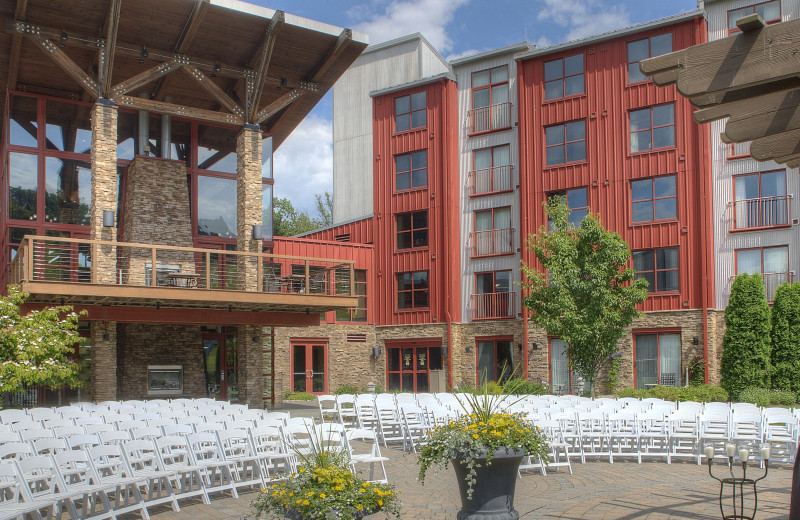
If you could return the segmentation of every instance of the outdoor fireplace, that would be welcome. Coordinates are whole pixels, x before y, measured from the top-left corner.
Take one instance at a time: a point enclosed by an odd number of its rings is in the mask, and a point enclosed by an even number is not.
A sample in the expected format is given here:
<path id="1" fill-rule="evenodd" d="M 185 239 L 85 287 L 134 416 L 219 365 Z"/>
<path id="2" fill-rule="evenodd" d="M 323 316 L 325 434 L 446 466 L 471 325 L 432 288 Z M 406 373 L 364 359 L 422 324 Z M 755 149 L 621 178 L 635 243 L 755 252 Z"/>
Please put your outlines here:
<path id="1" fill-rule="evenodd" d="M 148 378 L 148 395 L 179 395 L 183 394 L 183 365 L 149 365 L 147 370 Z"/>

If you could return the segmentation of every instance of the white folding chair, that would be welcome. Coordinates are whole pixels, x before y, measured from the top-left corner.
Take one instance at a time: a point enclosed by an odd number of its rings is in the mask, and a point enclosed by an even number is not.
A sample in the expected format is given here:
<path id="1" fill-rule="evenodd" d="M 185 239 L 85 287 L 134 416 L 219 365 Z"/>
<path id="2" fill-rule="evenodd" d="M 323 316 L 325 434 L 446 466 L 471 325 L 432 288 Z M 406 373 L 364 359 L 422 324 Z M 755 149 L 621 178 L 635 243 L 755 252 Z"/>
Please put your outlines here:
<path id="1" fill-rule="evenodd" d="M 233 463 L 235 488 L 258 486 L 262 488 L 267 486 L 267 476 L 264 472 L 260 463 L 260 458 L 256 453 L 247 430 L 241 429 L 228 429 L 216 432 L 218 442 L 225 460 Z"/>
<path id="2" fill-rule="evenodd" d="M 178 477 L 176 472 L 164 469 L 160 462 L 155 444 L 152 440 L 130 441 L 120 445 L 127 472 L 134 478 L 143 479 L 146 483 L 144 487 L 146 494 L 146 503 L 150 505 L 158 505 L 164 503 L 169 503 L 175 512 L 180 511 L 176 493 L 173 484 Z"/>
<path id="3" fill-rule="evenodd" d="M 206 494 L 229 491 L 233 498 L 238 498 L 238 494 L 233 476 L 236 471 L 236 462 L 226 460 L 216 434 L 212 432 L 197 432 L 186 436 L 186 440 L 189 450 L 189 463 L 201 468 L 202 483 Z"/>
<path id="4" fill-rule="evenodd" d="M 370 482 L 383 483 L 388 483 L 388 479 L 384 463 L 388 458 L 381 455 L 378 439 L 377 435 L 374 430 L 359 428 L 347 430 L 346 436 L 348 455 L 350 467 L 352 472 L 358 475 L 358 466 L 364 464 L 369 464 L 369 475 L 367 480 Z M 376 479 L 375 471 L 377 465 L 380 469 L 380 474 Z"/>

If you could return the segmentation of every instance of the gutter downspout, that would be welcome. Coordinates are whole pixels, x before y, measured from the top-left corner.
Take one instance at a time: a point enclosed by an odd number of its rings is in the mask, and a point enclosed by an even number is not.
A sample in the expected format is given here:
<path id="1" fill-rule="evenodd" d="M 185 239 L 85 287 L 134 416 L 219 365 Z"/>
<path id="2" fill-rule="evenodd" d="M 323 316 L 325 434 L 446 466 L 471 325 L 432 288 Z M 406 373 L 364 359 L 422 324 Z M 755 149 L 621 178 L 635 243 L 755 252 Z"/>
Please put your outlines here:
<path id="1" fill-rule="evenodd" d="M 450 392 L 453 388 L 453 365 L 452 360 L 454 352 L 452 337 L 452 318 L 450 310 L 453 286 L 450 284 L 446 284 L 445 293 L 445 315 L 447 331 L 447 358 L 448 370 L 447 374 L 448 386 Z M 452 230 L 450 225 L 449 204 L 449 198 L 445 191 L 442 198 L 442 213 L 444 216 L 444 242 L 445 246 L 442 250 L 442 259 L 444 263 L 443 269 L 449 274 L 452 267 L 450 263 L 450 238 L 452 235 Z M 449 167 L 450 163 L 450 157 L 447 136 L 450 136 L 449 132 L 443 132 L 442 141 L 443 156 L 448 159 L 442 162 Z M 447 79 L 442 78 L 441 82 L 444 102 L 444 106 L 449 108 L 447 101 Z M 445 124 L 450 123 L 450 110 L 446 110 L 446 115 Z M 448 281 L 448 275 L 443 278 Z"/>
<path id="2" fill-rule="evenodd" d="M 529 210 L 527 205 L 521 204 L 522 197 L 521 178 L 521 161 L 523 145 L 523 139 L 519 124 L 519 115 L 516 127 L 518 142 L 518 163 L 520 166 L 518 169 L 517 200 L 520 210 L 520 258 L 522 262 L 525 255 L 525 241 L 529 228 Z M 526 308 L 524 308 L 522 290 L 520 287 L 520 297 L 523 325 L 523 359 L 524 371 L 523 376 L 525 380 L 529 380 L 529 336 L 528 313 Z M 520 108 L 523 93 L 520 69 L 523 60 L 516 59 L 517 101 L 517 114 L 521 113 Z"/>

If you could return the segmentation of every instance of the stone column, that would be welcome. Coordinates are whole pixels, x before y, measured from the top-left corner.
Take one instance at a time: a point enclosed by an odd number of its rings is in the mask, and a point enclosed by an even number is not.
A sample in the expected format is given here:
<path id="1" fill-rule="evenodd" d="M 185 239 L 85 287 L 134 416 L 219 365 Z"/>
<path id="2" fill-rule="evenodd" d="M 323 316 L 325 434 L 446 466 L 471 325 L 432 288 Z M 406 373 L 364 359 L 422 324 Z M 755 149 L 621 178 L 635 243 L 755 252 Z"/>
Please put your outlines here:
<path id="1" fill-rule="evenodd" d="M 237 137 L 237 251 L 262 252 L 262 240 L 253 240 L 253 226 L 262 224 L 261 132 L 259 126 L 245 125 Z M 254 291 L 258 290 L 257 275 L 258 263 L 256 258 L 240 257 L 237 264 L 241 290 Z"/>
<path id="2" fill-rule="evenodd" d="M 91 113 L 92 135 L 91 158 L 91 240 L 116 241 L 116 225 L 112 227 L 103 227 L 103 210 L 117 211 L 117 174 L 116 161 L 118 108 L 107 100 L 100 99 L 94 106 Z M 97 276 L 95 283 L 110 284 L 116 283 L 116 248 L 111 246 L 101 246 L 96 248 L 92 260 L 95 264 Z"/>
<path id="3" fill-rule="evenodd" d="M 91 325 L 91 336 L 92 340 L 91 353 L 91 375 L 92 399 L 97 402 L 117 399 L 117 346 L 116 321 L 107 322 L 93 321 Z"/>
<path id="4" fill-rule="evenodd" d="M 240 400 L 251 408 L 264 408 L 264 380 L 263 373 L 264 361 L 263 346 L 264 336 L 261 332 L 261 327 L 256 327 L 252 325 L 242 325 L 237 327 L 237 343 L 239 350 L 239 358 L 238 363 Z"/>

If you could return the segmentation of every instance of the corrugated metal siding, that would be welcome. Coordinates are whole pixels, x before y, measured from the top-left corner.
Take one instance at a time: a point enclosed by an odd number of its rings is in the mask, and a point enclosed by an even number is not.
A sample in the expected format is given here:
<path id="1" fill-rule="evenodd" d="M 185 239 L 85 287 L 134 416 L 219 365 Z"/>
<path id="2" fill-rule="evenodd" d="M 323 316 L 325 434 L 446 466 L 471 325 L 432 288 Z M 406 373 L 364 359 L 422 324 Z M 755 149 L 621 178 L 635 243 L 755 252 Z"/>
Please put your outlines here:
<path id="1" fill-rule="evenodd" d="M 621 234 L 632 250 L 679 246 L 679 294 L 652 294 L 640 308 L 645 311 L 703 307 L 713 289 L 713 279 L 707 279 L 703 267 L 708 261 L 709 236 L 703 236 L 708 216 L 704 218 L 701 194 L 705 192 L 710 179 L 703 145 L 709 130 L 694 123 L 690 103 L 678 95 L 674 87 L 662 89 L 649 82 L 627 86 L 627 42 L 669 32 L 673 33 L 673 49 L 678 50 L 704 41 L 705 32 L 704 21 L 699 19 L 595 44 L 538 59 L 524 60 L 520 65 L 520 187 L 523 203 L 521 219 L 523 236 L 535 232 L 545 221 L 543 203 L 548 192 L 586 186 L 590 208 L 601 216 L 604 226 Z M 630 179 L 675 173 L 678 187 L 678 221 L 643 225 L 631 225 Z M 637 154 L 629 153 L 629 132 L 628 111 L 667 102 L 675 104 L 676 147 Z M 585 118 L 587 133 L 587 161 L 553 168 L 544 168 L 545 135 L 543 127 Z M 543 62 L 580 53 L 584 53 L 586 94 L 565 99 L 544 102 Z M 524 261 L 531 263 L 533 259 L 531 253 L 523 252 Z"/>
<path id="2" fill-rule="evenodd" d="M 517 69 L 513 54 L 488 57 L 484 60 L 465 63 L 454 70 L 458 84 L 458 112 L 460 120 L 458 135 L 460 144 L 459 159 L 459 197 L 461 210 L 459 216 L 460 237 L 459 248 L 462 268 L 461 279 L 461 301 L 465 303 L 460 310 L 461 322 L 471 322 L 470 296 L 475 293 L 475 273 L 489 271 L 512 270 L 512 282 L 520 282 L 519 262 L 521 257 L 518 250 L 521 246 L 520 235 L 518 176 L 518 158 L 517 113 Z M 509 74 L 509 101 L 512 105 L 511 116 L 512 129 L 473 136 L 468 136 L 468 112 L 471 108 L 471 73 L 507 65 Z M 474 212 L 478 210 L 511 206 L 511 226 L 515 230 L 512 248 L 514 255 L 470 259 L 469 234 L 474 231 Z M 508 193 L 471 197 L 468 190 L 469 182 L 468 174 L 473 168 L 473 154 L 475 150 L 510 144 L 510 162 L 512 166 L 511 184 L 515 189 Z M 514 309 L 520 309 L 519 286 L 514 283 Z"/>
<path id="3" fill-rule="evenodd" d="M 430 84 L 374 98 L 374 187 L 375 221 L 374 235 L 376 262 L 378 273 L 376 288 L 383 297 L 376 302 L 377 324 L 410 324 L 444 322 L 447 310 L 451 313 L 460 306 L 458 277 L 451 274 L 458 271 L 458 261 L 449 260 L 450 252 L 455 250 L 457 235 L 456 208 L 449 207 L 457 198 L 458 185 L 457 166 L 455 154 L 455 84 L 447 79 Z M 396 234 L 394 213 L 428 209 L 429 243 L 427 248 L 395 252 L 395 240 Z M 393 135 L 393 98 L 425 90 L 427 101 L 427 128 Z M 423 149 L 428 151 L 428 185 L 424 188 L 400 192 L 394 192 L 395 173 L 394 156 Z M 429 270 L 429 308 L 422 310 L 396 310 L 396 273 Z"/>
<path id="4" fill-rule="evenodd" d="M 800 217 L 800 176 L 797 169 L 789 169 L 772 161 L 759 162 L 749 158 L 728 160 L 728 146 L 720 140 L 720 135 L 724 130 L 724 121 L 717 121 L 710 124 L 713 179 L 714 269 L 716 279 L 715 306 L 721 309 L 727 306 L 731 285 L 730 278 L 736 275 L 735 251 L 738 249 L 789 245 L 789 269 L 796 274 L 800 268 L 800 229 L 797 225 L 787 228 L 729 233 L 730 223 L 728 207 L 734 196 L 733 177 L 740 174 L 777 170 L 786 170 L 787 193 L 793 196 L 791 203 L 791 215 L 794 220 Z M 713 2 L 705 8 L 708 24 L 708 40 L 715 40 L 728 36 L 727 15 L 729 10 L 754 5 L 762 2 L 750 0 Z M 782 0 L 781 5 L 781 21 L 787 21 L 800 17 L 800 4 L 796 1 Z"/>
<path id="5" fill-rule="evenodd" d="M 319 231 L 303 236 L 302 239 L 342 242 L 342 240 L 337 240 L 336 236 L 349 235 L 349 240 L 343 241 L 358 244 L 373 244 L 373 219 L 370 217 Z"/>

